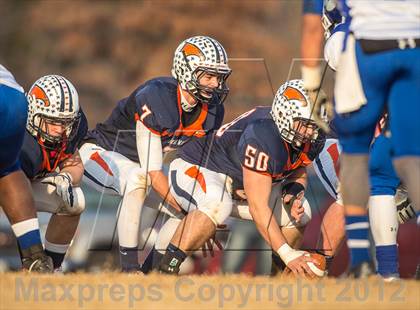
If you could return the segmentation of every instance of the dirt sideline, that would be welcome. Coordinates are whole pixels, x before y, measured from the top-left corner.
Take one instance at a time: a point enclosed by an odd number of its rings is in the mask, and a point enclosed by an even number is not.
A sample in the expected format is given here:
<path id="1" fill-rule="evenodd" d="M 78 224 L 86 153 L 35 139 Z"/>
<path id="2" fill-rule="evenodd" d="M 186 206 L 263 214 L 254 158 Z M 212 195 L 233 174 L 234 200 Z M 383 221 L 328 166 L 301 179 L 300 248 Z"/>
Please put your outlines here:
<path id="1" fill-rule="evenodd" d="M 324 279 L 320 281 L 311 281 L 289 278 L 250 277 L 245 275 L 225 276 L 200 276 L 174 277 L 155 274 L 146 276 L 111 273 L 55 275 L 39 275 L 24 273 L 5 273 L 0 275 L 0 309 L 67 309 L 71 310 L 82 309 L 162 309 L 166 310 L 179 309 L 297 309 L 400 309 L 420 309 L 420 281 L 401 281 L 389 284 L 376 277 L 358 281 L 346 279 Z"/>

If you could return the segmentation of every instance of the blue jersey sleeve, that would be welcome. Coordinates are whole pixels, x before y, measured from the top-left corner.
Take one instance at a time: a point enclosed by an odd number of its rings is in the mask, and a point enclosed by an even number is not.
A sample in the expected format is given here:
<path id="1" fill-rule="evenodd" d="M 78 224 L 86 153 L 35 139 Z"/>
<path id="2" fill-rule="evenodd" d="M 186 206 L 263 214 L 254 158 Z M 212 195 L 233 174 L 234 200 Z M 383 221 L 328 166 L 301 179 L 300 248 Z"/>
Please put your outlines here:
<path id="1" fill-rule="evenodd" d="M 243 167 L 260 173 L 269 175 L 272 177 L 279 175 L 283 172 L 288 160 L 288 153 L 274 123 L 270 120 L 262 120 L 252 124 L 247 127 L 242 134 L 238 146 L 238 151 L 240 160 Z"/>
<path id="2" fill-rule="evenodd" d="M 323 8 L 323 0 L 304 0 L 303 3 L 303 14 L 316 14 L 322 16 Z"/>

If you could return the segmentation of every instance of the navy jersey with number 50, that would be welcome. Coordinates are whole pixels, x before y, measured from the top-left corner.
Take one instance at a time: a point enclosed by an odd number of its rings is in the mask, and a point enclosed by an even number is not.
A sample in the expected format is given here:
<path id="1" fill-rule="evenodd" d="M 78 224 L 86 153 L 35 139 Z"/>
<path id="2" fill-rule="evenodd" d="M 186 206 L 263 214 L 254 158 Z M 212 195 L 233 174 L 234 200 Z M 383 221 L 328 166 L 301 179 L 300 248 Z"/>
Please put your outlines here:
<path id="1" fill-rule="evenodd" d="M 98 145 L 108 150 L 117 152 L 136 162 L 139 162 L 136 141 L 136 121 L 140 120 L 152 132 L 161 136 L 163 150 L 170 148 L 177 149 L 194 136 L 200 137 L 221 126 L 224 115 L 224 108 L 222 104 L 216 104 L 216 98 L 209 104 L 198 104 L 191 112 L 185 113 L 181 107 L 179 86 L 176 79 L 169 77 L 162 77 L 150 80 L 140 86 L 128 97 L 121 100 L 108 119 L 103 123 L 99 123 L 94 130 L 89 132 L 87 138 L 94 138 Z"/>
<path id="2" fill-rule="evenodd" d="M 290 172 L 299 167 L 309 165 L 311 162 L 305 153 L 295 151 L 283 140 L 276 125 L 270 115 L 271 107 L 258 107 L 243 114 L 233 121 L 224 125 L 216 132 L 206 137 L 195 139 L 181 148 L 180 153 L 180 157 L 186 161 L 206 168 L 210 170 L 228 175 L 237 181 L 242 182 L 243 176 L 242 167 L 267 175 L 272 177 L 274 181 L 279 180 L 287 176 Z"/>

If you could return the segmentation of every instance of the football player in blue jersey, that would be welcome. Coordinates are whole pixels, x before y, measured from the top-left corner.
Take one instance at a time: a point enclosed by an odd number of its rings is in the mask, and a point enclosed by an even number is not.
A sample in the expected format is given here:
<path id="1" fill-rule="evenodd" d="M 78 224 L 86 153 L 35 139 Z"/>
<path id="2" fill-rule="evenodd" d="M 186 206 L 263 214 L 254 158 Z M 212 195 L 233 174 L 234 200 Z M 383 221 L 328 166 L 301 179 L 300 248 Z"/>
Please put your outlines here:
<path id="1" fill-rule="evenodd" d="M 420 101 L 420 69 L 418 59 L 420 55 L 420 37 L 418 1 L 350 1 L 342 2 L 349 25 L 338 67 L 335 88 L 335 104 L 336 116 L 334 122 L 338 132 L 343 151 L 340 161 L 340 178 L 344 203 L 346 207 L 346 226 L 348 239 L 356 246 L 354 252 L 363 262 L 369 259 L 369 241 L 368 237 L 369 225 L 366 208 L 369 196 L 368 171 L 368 156 L 376 125 L 386 108 L 389 114 L 390 141 L 393 163 L 397 173 L 406 187 L 414 207 L 419 209 L 420 199 L 420 144 L 412 142 L 419 140 L 420 125 L 416 118 L 420 111 L 420 106 L 414 103 Z M 389 253 L 391 258 L 396 256 L 396 246 Z"/>
<path id="2" fill-rule="evenodd" d="M 390 281 L 398 277 L 398 262 L 397 237 L 398 223 L 396 213 L 401 224 L 416 216 L 415 210 L 407 197 L 407 192 L 401 187 L 400 182 L 392 166 L 392 154 L 389 129 L 387 134 L 382 134 L 374 139 L 370 152 L 369 170 L 371 191 L 369 202 L 370 225 L 373 238 L 375 242 L 377 267 L 378 274 Z M 344 227 L 338 219 L 344 218 L 344 211 L 340 197 L 337 169 L 331 162 L 338 161 L 338 155 L 341 151 L 341 147 L 337 144 L 338 154 L 334 155 L 330 152 L 325 152 L 325 148 L 314 162 L 314 168 L 328 192 L 337 200 L 327 211 L 323 219 L 322 228 L 322 249 L 327 255 L 327 262 L 331 261 L 338 249 L 344 236 L 343 231 Z M 325 31 L 326 42 L 324 48 L 324 57 L 330 68 L 336 71 L 342 49 L 345 32 L 347 25 L 344 18 L 338 9 L 336 1 L 330 0 L 324 2 L 322 21 Z M 359 239 L 349 239 L 348 244 L 350 255 L 349 275 L 359 277 L 368 275 L 373 272 L 373 262 L 363 249 L 368 243 L 364 241 L 363 248 Z M 330 150 L 333 139 L 328 139 L 326 145 Z M 352 230 L 351 226 L 347 229 Z"/>
<path id="3" fill-rule="evenodd" d="M 258 230 L 269 245 L 295 274 L 314 276 L 307 263 L 313 260 L 302 252 L 295 250 L 291 247 L 298 247 L 304 226 L 310 220 L 310 209 L 303 196 L 305 188 L 306 178 L 305 166 L 309 165 L 322 147 L 324 140 L 319 138 L 319 131 L 311 117 L 310 100 L 303 86 L 302 80 L 292 80 L 282 85 L 276 94 L 272 107 L 258 107 L 245 113 L 233 121 L 224 125 L 210 136 L 198 138 L 183 146 L 178 157 L 170 165 L 170 176 L 171 192 L 181 206 L 188 214 L 178 226 L 159 264 L 159 271 L 166 273 L 177 274 L 184 259 L 193 251 L 200 248 L 215 232 L 217 225 L 221 224 L 231 215 L 233 206 L 232 193 L 232 184 L 237 183 L 244 189 L 249 207 L 249 212 L 256 224 Z M 282 193 L 275 193 L 273 184 L 283 182 Z M 269 208 L 274 205 L 281 217 L 273 216 L 273 211 Z"/>
<path id="4" fill-rule="evenodd" d="M 152 79 L 142 84 L 127 97 L 121 100 L 105 122 L 97 124 L 96 128 L 89 132 L 81 149 L 82 158 L 85 165 L 85 182 L 99 191 L 124 197 L 121 202 L 118 223 L 118 232 L 120 247 L 122 271 L 135 271 L 140 269 L 138 261 L 138 235 L 141 211 L 146 197 L 146 190 L 149 185 L 173 208 L 177 211 L 181 210 L 169 190 L 168 180 L 162 170 L 163 155 L 177 149 L 193 137 L 202 137 L 221 126 L 224 115 L 223 103 L 229 90 L 225 82 L 231 73 L 226 52 L 222 45 L 214 39 L 206 36 L 195 36 L 182 42 L 175 51 L 172 72 L 172 77 L 161 77 Z"/>
<path id="5" fill-rule="evenodd" d="M 0 183 L 0 205 L 3 209 L 10 222 L 22 254 L 22 267 L 27 270 L 38 272 L 53 272 L 53 264 L 50 257 L 45 254 L 43 247 L 39 230 L 39 225 L 29 184 L 20 166 L 19 155 L 24 139 L 28 105 L 22 87 L 15 80 L 13 76 L 4 66 L 0 65 Z"/>
<path id="6" fill-rule="evenodd" d="M 77 228 L 80 216 L 85 207 L 85 201 L 83 193 L 79 186 L 83 175 L 83 165 L 78 150 L 78 146 L 87 132 L 88 126 L 86 118 L 80 107 L 78 94 L 72 83 L 64 77 L 57 75 L 48 75 L 40 78 L 33 84 L 27 95 L 28 105 L 28 117 L 25 136 L 20 156 L 20 160 L 23 171 L 31 183 L 36 210 L 52 213 L 47 229 L 45 239 L 45 251 L 53 260 L 54 269 L 59 270 Z"/>

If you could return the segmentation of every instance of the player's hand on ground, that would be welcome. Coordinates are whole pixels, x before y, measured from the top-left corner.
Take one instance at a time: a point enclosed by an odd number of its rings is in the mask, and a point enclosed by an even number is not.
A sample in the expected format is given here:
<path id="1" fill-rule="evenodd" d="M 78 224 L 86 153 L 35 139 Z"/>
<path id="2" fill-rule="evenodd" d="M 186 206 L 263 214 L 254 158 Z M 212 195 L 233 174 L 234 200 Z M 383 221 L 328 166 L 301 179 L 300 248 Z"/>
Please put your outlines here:
<path id="1" fill-rule="evenodd" d="M 206 241 L 202 248 L 203 256 L 203 257 L 207 257 L 208 253 L 211 257 L 214 257 L 215 256 L 214 249 L 214 244 L 219 250 L 223 250 L 223 248 L 222 244 L 218 240 L 214 238 L 210 238 L 210 239 Z"/>
<path id="2" fill-rule="evenodd" d="M 203 257 L 207 257 L 207 254 L 210 254 L 211 257 L 214 257 L 214 244 L 218 249 L 219 250 L 223 251 L 223 247 L 219 240 L 216 239 L 216 233 L 213 237 L 209 238 L 203 246 L 202 248 L 203 256 Z M 227 225 L 225 224 L 221 224 L 217 226 L 217 229 L 221 230 L 226 229 Z"/>
<path id="3" fill-rule="evenodd" d="M 68 173 L 63 172 L 58 174 L 54 176 L 50 176 L 43 179 L 41 182 L 45 184 L 50 184 L 55 186 L 56 188 L 56 192 L 63 200 L 65 204 L 69 207 L 73 207 L 74 201 L 73 191 L 72 184 L 72 178 L 70 174 Z"/>

